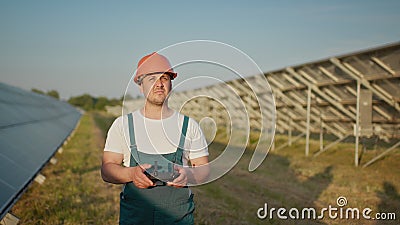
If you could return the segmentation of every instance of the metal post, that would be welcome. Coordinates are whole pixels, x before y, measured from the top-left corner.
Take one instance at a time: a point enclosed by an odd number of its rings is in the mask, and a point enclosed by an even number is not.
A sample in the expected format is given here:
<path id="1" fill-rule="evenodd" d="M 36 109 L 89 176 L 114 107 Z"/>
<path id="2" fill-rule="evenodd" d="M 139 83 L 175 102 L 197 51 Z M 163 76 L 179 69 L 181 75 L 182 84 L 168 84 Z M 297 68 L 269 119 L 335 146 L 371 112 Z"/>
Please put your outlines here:
<path id="1" fill-rule="evenodd" d="M 289 122 L 288 137 L 288 146 L 291 146 L 292 144 L 292 119 L 293 118 L 289 117 Z"/>
<path id="2" fill-rule="evenodd" d="M 356 120 L 355 143 L 355 166 L 358 167 L 359 161 L 359 138 L 360 134 L 359 131 L 359 124 L 360 106 L 360 82 L 361 81 L 357 80 L 357 98 L 356 115 Z"/>
<path id="3" fill-rule="evenodd" d="M 323 128 L 324 130 L 323 123 L 321 114 L 321 110 L 320 113 L 320 151 L 324 150 L 323 149 Z"/>
<path id="4" fill-rule="evenodd" d="M 386 150 L 382 153 L 371 160 L 364 165 L 363 168 L 364 168 L 370 165 L 387 154 L 391 151 L 395 149 L 399 146 L 400 146 L 400 141 L 398 142 L 394 145 L 388 149 Z"/>
<path id="5" fill-rule="evenodd" d="M 294 143 L 295 142 L 302 138 L 305 134 L 306 133 L 302 133 L 300 134 L 294 138 L 292 142 Z M 275 151 L 281 150 L 282 149 L 287 146 L 288 146 L 288 143 L 284 143 L 286 144 L 281 145 L 278 147 L 274 148 Z"/>
<path id="6" fill-rule="evenodd" d="M 338 143 L 342 141 L 348 137 L 348 135 L 344 136 L 340 138 L 339 138 L 333 142 L 329 144 L 322 149 L 322 151 L 320 151 L 314 154 L 314 157 L 316 157 L 325 151 L 334 146 Z"/>
<path id="7" fill-rule="evenodd" d="M 310 129 L 310 119 L 311 101 L 311 86 L 308 86 L 307 99 L 307 122 L 306 139 L 306 145 L 305 154 L 308 158 L 309 152 L 309 147 Z"/>

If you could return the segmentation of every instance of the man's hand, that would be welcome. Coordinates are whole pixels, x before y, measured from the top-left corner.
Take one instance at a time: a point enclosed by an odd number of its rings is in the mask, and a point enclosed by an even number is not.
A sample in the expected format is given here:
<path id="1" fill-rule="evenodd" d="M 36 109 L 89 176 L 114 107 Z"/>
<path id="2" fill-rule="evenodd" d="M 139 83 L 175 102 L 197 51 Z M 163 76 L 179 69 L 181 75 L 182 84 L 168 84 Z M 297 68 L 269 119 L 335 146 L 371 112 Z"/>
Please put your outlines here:
<path id="1" fill-rule="evenodd" d="M 148 178 L 144 172 L 145 170 L 150 168 L 152 166 L 149 164 L 143 164 L 138 166 L 133 167 L 129 167 L 131 168 L 131 173 L 132 181 L 136 187 L 141 188 L 146 188 L 151 187 L 156 185 Z"/>
<path id="2" fill-rule="evenodd" d="M 180 175 L 171 182 L 167 182 L 167 185 L 170 186 L 176 187 L 180 188 L 186 186 L 187 184 L 188 179 L 187 178 L 187 174 L 185 168 L 184 168 L 181 166 L 175 165 L 174 168 Z"/>

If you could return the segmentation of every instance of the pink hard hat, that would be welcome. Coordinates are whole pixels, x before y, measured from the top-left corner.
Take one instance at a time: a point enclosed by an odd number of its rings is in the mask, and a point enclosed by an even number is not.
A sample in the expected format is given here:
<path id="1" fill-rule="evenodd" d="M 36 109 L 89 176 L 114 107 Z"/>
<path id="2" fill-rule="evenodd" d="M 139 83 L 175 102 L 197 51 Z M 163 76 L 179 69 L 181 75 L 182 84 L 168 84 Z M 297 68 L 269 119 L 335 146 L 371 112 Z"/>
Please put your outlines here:
<path id="1" fill-rule="evenodd" d="M 134 78 L 134 82 L 140 85 L 140 78 L 143 76 L 152 74 L 163 73 L 167 73 L 171 76 L 171 80 L 172 79 L 176 78 L 177 74 L 173 70 L 169 61 L 165 56 L 161 55 L 156 52 L 154 52 L 148 55 L 147 55 L 140 59 L 138 63 L 136 73 Z"/>

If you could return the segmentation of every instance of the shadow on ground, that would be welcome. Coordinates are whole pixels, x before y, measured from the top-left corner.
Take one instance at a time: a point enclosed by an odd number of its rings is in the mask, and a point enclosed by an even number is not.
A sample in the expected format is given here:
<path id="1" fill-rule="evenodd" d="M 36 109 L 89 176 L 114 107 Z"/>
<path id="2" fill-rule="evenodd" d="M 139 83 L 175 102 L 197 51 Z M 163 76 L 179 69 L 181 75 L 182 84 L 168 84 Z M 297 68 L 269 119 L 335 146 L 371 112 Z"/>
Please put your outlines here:
<path id="1" fill-rule="evenodd" d="M 381 220 L 377 220 L 376 224 L 378 225 L 389 224 L 400 224 L 400 195 L 397 190 L 393 184 L 387 181 L 386 180 L 383 184 L 383 192 L 378 192 L 376 193 L 380 200 L 380 205 L 379 203 L 377 212 L 382 214 L 378 216 L 383 219 Z M 376 215 L 371 215 L 371 217 L 376 217 Z M 395 218 L 393 218 L 394 213 L 395 214 Z"/>

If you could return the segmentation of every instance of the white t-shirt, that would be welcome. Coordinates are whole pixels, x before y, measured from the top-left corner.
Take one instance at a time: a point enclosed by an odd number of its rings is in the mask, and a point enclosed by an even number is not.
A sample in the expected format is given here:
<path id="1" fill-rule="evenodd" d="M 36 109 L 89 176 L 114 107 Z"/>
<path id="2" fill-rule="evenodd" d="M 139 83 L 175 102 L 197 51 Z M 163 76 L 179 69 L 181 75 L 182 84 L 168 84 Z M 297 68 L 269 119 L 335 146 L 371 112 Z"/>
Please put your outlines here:
<path id="1" fill-rule="evenodd" d="M 160 120 L 145 118 L 139 110 L 132 112 L 134 127 L 135 139 L 138 151 L 150 154 L 166 154 L 175 152 L 179 144 L 182 128 L 184 115 L 174 111 L 173 115 L 167 118 Z M 123 115 L 115 119 L 108 132 L 106 141 L 104 151 L 108 151 L 122 154 L 124 155 L 123 164 L 128 167 L 130 164 L 130 143 L 128 121 L 127 115 Z M 188 126 L 185 139 L 183 159 L 183 165 L 187 165 L 188 160 L 206 156 L 208 156 L 208 149 L 206 141 L 200 127 L 196 121 L 191 118 L 189 118 Z"/>

